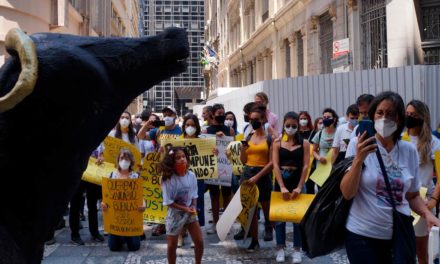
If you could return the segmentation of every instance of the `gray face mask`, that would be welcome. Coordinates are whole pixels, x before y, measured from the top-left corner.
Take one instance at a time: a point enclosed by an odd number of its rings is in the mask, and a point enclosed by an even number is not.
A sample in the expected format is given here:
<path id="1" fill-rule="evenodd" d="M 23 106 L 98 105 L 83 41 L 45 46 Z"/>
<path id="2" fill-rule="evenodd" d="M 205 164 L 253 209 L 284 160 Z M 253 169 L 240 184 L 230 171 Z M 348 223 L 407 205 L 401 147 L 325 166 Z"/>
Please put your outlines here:
<path id="1" fill-rule="evenodd" d="M 393 135 L 393 134 L 397 129 L 397 123 L 394 121 L 389 119 L 381 118 L 382 119 L 375 120 L 374 123 L 374 127 L 377 133 L 381 135 L 384 138 L 386 138 Z"/>

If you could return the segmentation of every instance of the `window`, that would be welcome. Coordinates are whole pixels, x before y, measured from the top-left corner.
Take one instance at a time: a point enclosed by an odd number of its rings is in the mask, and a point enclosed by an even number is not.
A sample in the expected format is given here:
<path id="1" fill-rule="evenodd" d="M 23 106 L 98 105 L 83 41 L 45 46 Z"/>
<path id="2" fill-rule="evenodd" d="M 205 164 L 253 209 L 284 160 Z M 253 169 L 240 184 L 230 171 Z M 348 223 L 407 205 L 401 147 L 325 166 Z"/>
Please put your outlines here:
<path id="1" fill-rule="evenodd" d="M 422 30 L 423 28 L 422 37 L 422 45 L 424 52 L 424 64 L 440 64 L 440 4 L 438 1 L 430 0 L 421 0 L 422 14 Z"/>
<path id="2" fill-rule="evenodd" d="M 286 39 L 284 40 L 285 58 L 285 75 L 286 77 L 290 77 L 291 75 L 291 64 L 290 55 L 291 57 L 290 47 L 288 39 Z"/>
<path id="3" fill-rule="evenodd" d="M 262 24 L 269 16 L 269 4 L 268 0 L 261 0 L 262 2 Z"/>
<path id="4" fill-rule="evenodd" d="M 364 0 L 361 4 L 361 26 L 363 34 L 362 34 L 362 45 L 363 69 L 369 69 L 382 68 L 387 67 L 387 43 L 386 20 L 386 0 Z"/>
<path id="5" fill-rule="evenodd" d="M 303 76 L 304 74 L 304 55 L 303 40 L 301 32 L 298 31 L 295 35 L 296 39 L 297 49 L 297 66 L 298 76 Z"/>
<path id="6" fill-rule="evenodd" d="M 333 45 L 333 23 L 330 14 L 327 12 L 319 17 L 319 39 L 321 54 L 320 53 L 321 69 L 321 74 L 330 73 L 332 72 L 331 61 L 333 50 L 332 51 Z"/>

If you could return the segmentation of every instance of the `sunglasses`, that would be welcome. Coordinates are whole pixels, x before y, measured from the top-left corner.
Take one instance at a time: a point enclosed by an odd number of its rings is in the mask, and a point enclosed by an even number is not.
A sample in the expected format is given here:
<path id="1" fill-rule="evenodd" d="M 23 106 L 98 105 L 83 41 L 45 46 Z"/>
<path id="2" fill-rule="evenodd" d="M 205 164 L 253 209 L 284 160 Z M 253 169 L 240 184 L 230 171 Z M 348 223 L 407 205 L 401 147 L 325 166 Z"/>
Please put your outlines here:
<path id="1" fill-rule="evenodd" d="M 285 125 L 285 128 L 291 128 L 296 129 L 299 127 L 297 125 L 293 125 L 287 124 L 289 125 Z"/>

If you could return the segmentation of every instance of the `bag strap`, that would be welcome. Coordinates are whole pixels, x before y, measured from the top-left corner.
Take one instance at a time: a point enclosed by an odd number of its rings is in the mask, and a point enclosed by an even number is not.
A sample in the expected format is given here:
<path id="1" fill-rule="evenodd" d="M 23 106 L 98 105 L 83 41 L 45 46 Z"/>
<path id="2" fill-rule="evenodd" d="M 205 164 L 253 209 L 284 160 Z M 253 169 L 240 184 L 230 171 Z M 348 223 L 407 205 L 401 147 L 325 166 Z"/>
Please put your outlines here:
<path id="1" fill-rule="evenodd" d="M 388 194 L 389 195 L 391 204 L 392 204 L 393 210 L 397 211 L 395 202 L 394 197 L 392 192 L 390 183 L 389 178 L 386 171 L 385 166 L 378 146 L 376 153 L 376 155 L 378 159 L 380 167 L 382 171 L 383 176 L 386 186 Z"/>

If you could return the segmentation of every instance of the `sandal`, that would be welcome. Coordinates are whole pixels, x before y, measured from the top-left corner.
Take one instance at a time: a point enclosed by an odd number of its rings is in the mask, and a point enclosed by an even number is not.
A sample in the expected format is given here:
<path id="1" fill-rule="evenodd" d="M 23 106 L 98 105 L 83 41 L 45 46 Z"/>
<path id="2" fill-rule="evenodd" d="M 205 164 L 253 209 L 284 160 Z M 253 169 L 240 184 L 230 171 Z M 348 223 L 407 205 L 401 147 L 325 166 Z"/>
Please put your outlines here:
<path id="1" fill-rule="evenodd" d="M 159 224 L 155 226 L 152 231 L 152 236 L 158 236 L 162 235 L 166 233 L 165 225 L 163 224 Z"/>

